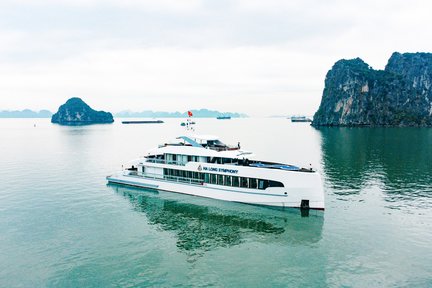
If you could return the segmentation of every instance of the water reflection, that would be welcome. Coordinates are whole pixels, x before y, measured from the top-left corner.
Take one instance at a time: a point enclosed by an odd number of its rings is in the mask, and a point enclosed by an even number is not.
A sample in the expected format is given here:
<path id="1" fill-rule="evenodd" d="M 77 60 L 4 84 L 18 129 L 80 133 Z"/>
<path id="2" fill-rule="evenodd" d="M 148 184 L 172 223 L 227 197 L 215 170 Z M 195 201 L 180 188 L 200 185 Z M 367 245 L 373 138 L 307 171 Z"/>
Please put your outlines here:
<path id="1" fill-rule="evenodd" d="M 166 192 L 152 192 L 144 190 L 114 185 L 109 186 L 132 203 L 135 210 L 145 213 L 149 223 L 167 231 L 173 232 L 177 239 L 177 247 L 182 251 L 188 254 L 192 253 L 198 254 L 221 247 L 228 247 L 241 244 L 248 241 L 271 242 L 275 243 L 280 242 L 290 245 L 302 245 L 316 243 L 321 239 L 323 220 L 322 214 L 308 217 L 302 217 L 299 210 L 274 210 L 263 207 L 254 206 L 243 204 L 226 202 Z"/>
<path id="2" fill-rule="evenodd" d="M 432 130 L 427 128 L 319 128 L 322 138 L 322 147 L 324 171 L 328 182 L 337 194 L 357 194 L 367 185 L 377 185 L 386 193 L 388 201 L 396 201 L 402 199 L 413 199 L 419 197 L 432 198 L 432 154 L 431 150 L 432 140 Z"/>

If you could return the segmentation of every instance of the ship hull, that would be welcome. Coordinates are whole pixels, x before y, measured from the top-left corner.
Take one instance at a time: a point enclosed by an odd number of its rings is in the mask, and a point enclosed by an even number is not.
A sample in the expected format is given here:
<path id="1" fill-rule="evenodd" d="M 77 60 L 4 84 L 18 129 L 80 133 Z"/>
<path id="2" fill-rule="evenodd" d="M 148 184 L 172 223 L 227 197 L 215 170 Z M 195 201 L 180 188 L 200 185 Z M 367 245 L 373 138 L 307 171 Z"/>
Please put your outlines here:
<path id="1" fill-rule="evenodd" d="M 122 172 L 107 176 L 107 182 L 112 183 L 137 187 L 185 194 L 196 196 L 216 199 L 226 201 L 236 202 L 277 207 L 303 208 L 324 210 L 324 197 L 321 183 L 321 179 L 317 173 L 309 174 L 311 181 L 308 181 L 308 186 L 301 185 L 280 187 L 273 187 L 263 190 L 242 188 L 238 187 L 228 187 L 207 183 L 187 182 L 176 182 L 160 178 L 151 178 L 134 175 Z M 305 200 L 307 201 L 307 206 L 304 206 Z"/>

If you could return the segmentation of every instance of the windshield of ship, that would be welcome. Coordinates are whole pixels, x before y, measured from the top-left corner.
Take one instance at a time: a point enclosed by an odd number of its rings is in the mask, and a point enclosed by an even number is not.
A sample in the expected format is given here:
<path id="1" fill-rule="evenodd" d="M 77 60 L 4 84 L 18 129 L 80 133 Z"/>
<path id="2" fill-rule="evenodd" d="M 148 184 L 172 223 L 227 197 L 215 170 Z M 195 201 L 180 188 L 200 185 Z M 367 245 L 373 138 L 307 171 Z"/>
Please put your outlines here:
<path id="1" fill-rule="evenodd" d="M 225 147 L 226 145 L 222 142 L 218 140 L 208 140 L 207 143 L 208 146 L 220 146 Z"/>

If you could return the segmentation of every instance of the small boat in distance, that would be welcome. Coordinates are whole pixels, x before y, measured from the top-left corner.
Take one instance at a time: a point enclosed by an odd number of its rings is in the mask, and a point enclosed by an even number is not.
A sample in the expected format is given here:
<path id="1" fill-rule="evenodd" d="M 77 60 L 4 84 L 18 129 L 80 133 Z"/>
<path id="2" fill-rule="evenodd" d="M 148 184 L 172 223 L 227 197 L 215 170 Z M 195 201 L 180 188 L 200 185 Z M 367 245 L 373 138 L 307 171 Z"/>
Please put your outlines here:
<path id="1" fill-rule="evenodd" d="M 231 119 L 231 116 L 218 116 L 217 119 L 222 120 L 227 120 Z"/>
<path id="2" fill-rule="evenodd" d="M 160 120 L 131 120 L 129 121 L 122 121 L 122 124 L 157 124 L 164 123 L 164 121 Z"/>
<path id="3" fill-rule="evenodd" d="M 291 122 L 312 122 L 312 119 L 309 118 L 305 116 L 293 116 L 289 119 L 291 119 Z"/>
<path id="4" fill-rule="evenodd" d="M 220 141 L 217 136 L 205 135 L 194 135 L 192 136 L 180 136 L 174 141 L 165 143 L 150 151 L 144 156 L 136 160 L 133 165 L 106 177 L 107 181 L 111 183 L 133 186 L 149 189 L 179 193 L 228 201 L 285 208 L 288 207 L 324 210 L 324 192 L 320 174 L 311 167 L 304 168 L 288 164 L 265 161 L 256 159 L 253 154 L 240 148 L 240 142 L 235 146 L 229 146 Z"/>
<path id="5" fill-rule="evenodd" d="M 190 122 L 183 122 L 179 125 L 183 126 L 192 125 L 196 124 L 196 122 L 192 121 Z"/>

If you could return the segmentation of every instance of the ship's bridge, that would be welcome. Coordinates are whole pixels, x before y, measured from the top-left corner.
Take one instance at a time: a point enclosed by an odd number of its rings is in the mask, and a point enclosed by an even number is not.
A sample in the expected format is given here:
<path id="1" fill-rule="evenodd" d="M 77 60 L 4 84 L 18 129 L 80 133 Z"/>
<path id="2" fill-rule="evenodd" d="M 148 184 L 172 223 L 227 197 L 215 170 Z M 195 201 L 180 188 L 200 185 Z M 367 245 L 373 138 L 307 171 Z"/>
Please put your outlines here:
<path id="1" fill-rule="evenodd" d="M 238 150 L 240 149 L 239 145 L 235 146 L 230 146 L 224 143 L 219 140 L 219 137 L 212 135 L 195 135 L 191 136 L 181 136 L 177 138 L 183 140 L 185 145 L 190 145 L 194 147 L 202 147 L 214 150 L 219 152 L 220 151 L 225 151 Z"/>

